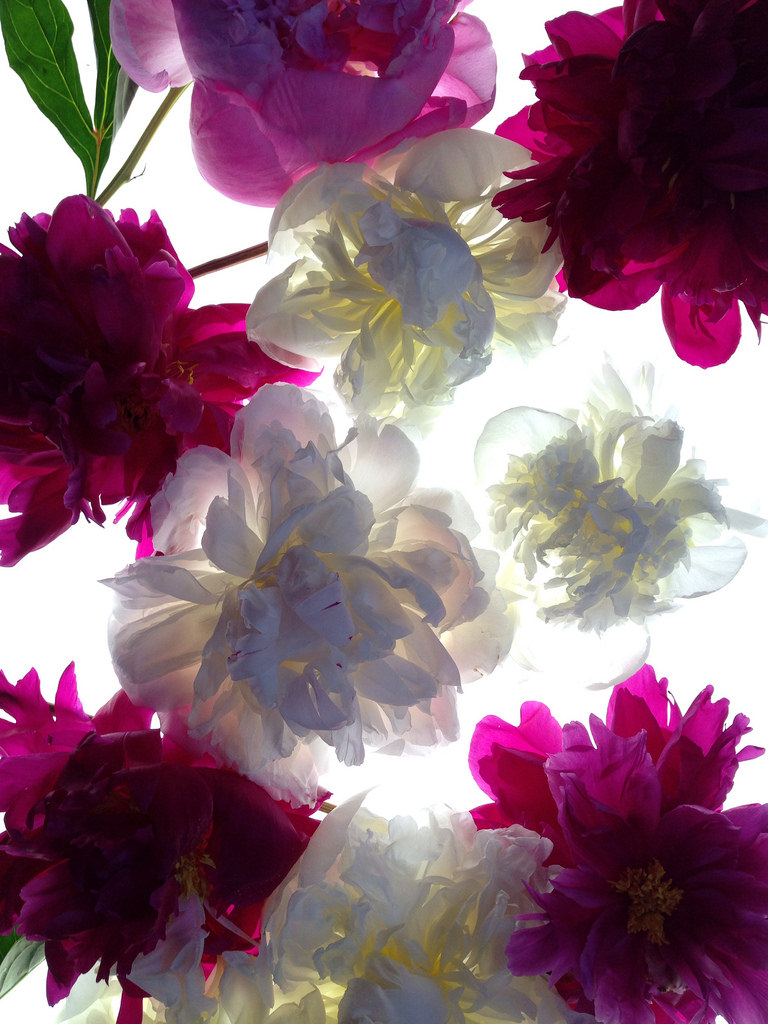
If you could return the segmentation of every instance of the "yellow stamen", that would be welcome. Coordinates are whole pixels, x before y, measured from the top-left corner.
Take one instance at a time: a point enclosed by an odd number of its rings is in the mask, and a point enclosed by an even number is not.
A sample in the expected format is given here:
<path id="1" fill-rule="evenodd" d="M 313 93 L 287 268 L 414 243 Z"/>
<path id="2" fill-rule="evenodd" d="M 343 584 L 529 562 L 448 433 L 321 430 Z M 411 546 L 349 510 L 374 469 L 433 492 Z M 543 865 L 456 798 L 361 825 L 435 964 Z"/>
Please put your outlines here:
<path id="1" fill-rule="evenodd" d="M 215 867 L 214 862 L 204 849 L 204 843 L 193 850 L 181 856 L 174 866 L 174 877 L 179 887 L 180 895 L 187 900 L 194 892 L 202 900 L 206 899 L 211 890 L 211 886 L 204 874 L 204 867 Z"/>
<path id="2" fill-rule="evenodd" d="M 665 877 L 665 869 L 655 857 L 645 868 L 637 868 L 627 867 L 617 881 L 610 883 L 617 892 L 626 894 L 629 898 L 627 929 L 628 933 L 646 932 L 651 942 L 657 945 L 667 944 L 667 940 L 664 933 L 665 920 L 675 909 L 682 900 L 683 891 L 673 886 L 671 879 Z"/>

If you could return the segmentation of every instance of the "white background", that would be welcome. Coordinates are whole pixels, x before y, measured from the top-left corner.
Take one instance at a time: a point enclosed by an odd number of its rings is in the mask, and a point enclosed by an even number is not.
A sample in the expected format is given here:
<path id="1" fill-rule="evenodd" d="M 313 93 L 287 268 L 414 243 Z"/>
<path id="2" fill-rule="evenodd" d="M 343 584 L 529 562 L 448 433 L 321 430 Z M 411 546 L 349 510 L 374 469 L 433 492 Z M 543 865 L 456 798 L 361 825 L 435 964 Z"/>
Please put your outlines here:
<path id="1" fill-rule="evenodd" d="M 747 322 L 741 347 L 726 366 L 703 371 L 680 362 L 670 349 L 655 300 L 636 312 L 607 313 L 573 301 L 562 318 L 558 346 L 527 367 L 492 365 L 485 377 L 465 386 L 449 423 L 425 453 L 425 480 L 455 486 L 470 469 L 471 448 L 487 417 L 515 404 L 554 409 L 579 407 L 606 354 L 629 375 L 646 359 L 656 365 L 656 414 L 674 411 L 686 432 L 686 453 L 706 460 L 708 477 L 731 481 L 722 491 L 725 505 L 768 517 L 766 466 L 768 358 Z M 85 709 L 95 711 L 117 688 L 105 643 L 111 593 L 98 582 L 133 559 L 133 547 L 120 527 L 81 523 L 47 548 L 28 556 L 19 566 L 0 571 L 0 667 L 12 681 L 35 665 L 50 697 L 63 667 L 75 659 Z M 768 702 L 766 698 L 765 572 L 768 567 L 768 540 L 746 538 L 751 552 L 740 575 L 720 593 L 697 599 L 652 622 L 650 663 L 665 677 L 684 708 L 706 683 L 753 719 L 752 741 L 768 746 Z M 397 808 L 443 800 L 459 809 L 484 801 L 466 769 L 466 748 L 475 720 L 490 712 L 517 722 L 520 702 L 533 697 L 545 700 L 561 721 L 604 713 L 608 693 L 591 691 L 583 683 L 594 682 L 588 653 L 558 652 L 559 632 L 553 631 L 551 670 L 541 677 L 504 664 L 492 677 L 469 685 L 459 701 L 463 722 L 462 742 L 412 762 L 371 755 L 363 768 L 336 772 L 327 781 L 338 798 L 385 778 Z M 143 221 L 156 208 L 181 259 L 188 266 L 266 239 L 269 211 L 239 205 L 218 195 L 198 177 L 190 152 L 187 93 L 153 140 L 139 168 L 142 173 L 107 204 L 116 215 L 122 207 L 134 207 Z M 0 242 L 22 213 L 50 212 L 63 196 L 82 191 L 82 173 L 76 158 L 34 106 L 0 53 L 0 131 L 3 141 L 0 169 Z M 492 31 L 499 60 L 499 85 L 495 109 L 482 125 L 490 131 L 532 98 L 528 84 L 519 82 L 520 54 L 545 46 L 544 22 L 569 8 L 553 0 L 475 0 L 468 11 L 482 18 Z M 259 261 L 198 280 L 194 305 L 220 301 L 249 301 L 268 275 Z M 139 94 L 117 139 L 101 187 L 112 177 L 159 103 L 159 96 Z M 767 758 L 743 765 L 730 803 L 766 800 Z M 32 1014 L 31 1001 L 42 996 L 43 980 L 39 975 L 4 1001 L 2 1019 L 17 1005 Z M 91 74 L 85 0 L 69 3 L 77 23 L 76 46 Z M 597 13 L 604 5 L 583 0 L 581 9 Z"/>

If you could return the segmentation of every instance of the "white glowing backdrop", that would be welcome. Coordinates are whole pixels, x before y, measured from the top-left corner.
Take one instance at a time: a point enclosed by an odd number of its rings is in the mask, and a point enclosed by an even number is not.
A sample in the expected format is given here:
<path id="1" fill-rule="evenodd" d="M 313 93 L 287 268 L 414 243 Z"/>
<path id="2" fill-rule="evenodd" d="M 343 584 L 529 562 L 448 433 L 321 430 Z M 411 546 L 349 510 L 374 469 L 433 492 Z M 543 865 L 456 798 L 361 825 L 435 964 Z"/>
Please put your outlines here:
<path id="1" fill-rule="evenodd" d="M 768 517 L 766 453 L 768 446 L 768 354 L 759 347 L 749 323 L 737 354 L 724 366 L 703 371 L 678 361 L 668 343 L 656 301 L 634 312 L 603 312 L 574 300 L 561 319 L 557 345 L 526 365 L 493 363 L 486 375 L 463 386 L 440 431 L 423 450 L 423 482 L 459 488 L 472 477 L 472 448 L 487 418 L 505 408 L 523 404 L 551 410 L 579 407 L 607 354 L 620 372 L 630 377 L 644 360 L 656 366 L 655 413 L 672 412 L 685 430 L 684 456 L 705 459 L 708 478 L 730 481 L 721 491 L 726 506 Z M 0 577 L 0 667 L 12 681 L 35 666 L 50 697 L 63 668 L 74 659 L 85 710 L 95 711 L 117 688 L 105 640 L 112 593 L 98 582 L 133 560 L 134 549 L 120 526 L 81 523 L 47 548 L 32 554 Z M 467 686 L 459 701 L 463 735 L 458 743 L 413 760 L 372 754 L 360 768 L 340 768 L 324 778 L 336 800 L 382 780 L 387 786 L 386 811 L 440 801 L 462 809 L 485 801 L 466 769 L 466 750 L 475 721 L 489 712 L 517 722 L 521 701 L 542 698 L 561 722 L 604 713 L 608 694 L 586 687 L 604 677 L 611 634 L 596 646 L 561 642 L 562 630 L 549 626 L 548 671 L 534 675 L 506 662 L 491 676 Z M 749 555 L 738 577 L 724 589 L 652 620 L 650 661 L 684 708 L 707 682 L 753 721 L 752 742 L 767 746 L 765 579 L 768 572 L 768 538 L 746 537 Z M 156 208 L 182 261 L 189 267 L 266 239 L 270 211 L 241 206 L 218 195 L 198 177 L 191 155 L 186 122 L 190 97 L 183 96 L 149 147 L 136 179 L 122 189 L 108 206 L 134 208 L 143 221 Z M 4 141 L 0 175 L 0 223 L 4 229 L 22 214 L 50 211 L 63 196 L 81 191 L 81 168 L 49 123 L 35 109 L 1 53 L 0 58 L 0 129 Z M 529 86 L 518 81 L 522 54 L 545 46 L 544 21 L 573 7 L 557 0 L 474 0 L 470 10 L 489 25 L 500 63 L 496 107 L 480 126 L 490 131 L 532 98 Z M 220 301 L 249 301 L 268 276 L 262 259 L 198 280 L 194 305 Z M 56 1011 L 44 1006 L 44 978 L 38 971 L 3 1000 L 0 1019 L 56 1020 Z M 105 181 L 124 159 L 159 102 L 156 96 L 139 94 L 116 141 Z M 760 759 L 742 766 L 729 803 L 765 802 L 768 767 Z M 75 44 L 82 55 L 89 51 L 84 3 L 70 4 L 80 20 Z M 594 14 L 606 4 L 583 0 L 577 6 Z"/>

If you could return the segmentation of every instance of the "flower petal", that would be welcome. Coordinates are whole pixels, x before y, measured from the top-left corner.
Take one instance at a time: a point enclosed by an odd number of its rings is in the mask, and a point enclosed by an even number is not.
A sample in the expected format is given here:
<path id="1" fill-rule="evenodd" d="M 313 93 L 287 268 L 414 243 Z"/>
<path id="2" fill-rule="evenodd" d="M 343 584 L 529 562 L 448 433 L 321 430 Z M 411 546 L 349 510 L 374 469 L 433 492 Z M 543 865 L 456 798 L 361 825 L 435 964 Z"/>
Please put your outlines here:
<path id="1" fill-rule="evenodd" d="M 714 320 L 711 308 L 693 304 L 663 288 L 662 293 L 662 313 L 665 326 L 677 354 L 691 364 L 705 368 L 725 363 L 735 352 L 741 336 L 741 319 L 737 301 L 732 300 L 724 314 Z"/>

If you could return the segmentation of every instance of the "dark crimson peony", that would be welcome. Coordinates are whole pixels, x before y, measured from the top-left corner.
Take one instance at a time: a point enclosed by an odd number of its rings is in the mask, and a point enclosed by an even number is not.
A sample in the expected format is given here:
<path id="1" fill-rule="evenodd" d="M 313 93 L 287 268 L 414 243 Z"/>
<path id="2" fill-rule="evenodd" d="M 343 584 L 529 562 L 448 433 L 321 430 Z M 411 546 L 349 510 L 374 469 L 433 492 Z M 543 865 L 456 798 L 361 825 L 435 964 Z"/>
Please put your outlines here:
<path id="1" fill-rule="evenodd" d="M 743 303 L 759 334 L 761 315 L 768 305 L 768 5 L 754 0 L 626 0 L 624 6 L 593 16 L 573 11 L 546 24 L 552 45 L 528 57 L 522 77 L 533 82 L 539 100 L 502 124 L 497 132 L 531 149 L 535 164 L 510 176 L 526 180 L 498 194 L 495 203 L 506 216 L 526 220 L 545 219 L 563 250 L 565 280 L 570 294 L 607 309 L 632 309 L 661 290 L 663 320 L 677 354 L 689 362 L 706 367 L 727 361 L 737 346 L 741 334 L 739 302 Z"/>
<path id="2" fill-rule="evenodd" d="M 91 719 L 82 712 L 71 665 L 61 678 L 53 713 L 41 696 L 38 676 L 32 671 L 14 687 L 0 673 L 0 708 L 16 721 L 0 719 L 0 809 L 5 811 L 6 832 L 0 834 L 0 934 L 15 930 L 30 939 L 43 940 L 49 970 L 48 993 L 51 1004 L 68 993 L 77 978 L 99 963 L 98 977 L 105 980 L 113 969 L 130 996 L 143 994 L 130 977 L 133 964 L 165 941 L 171 921 L 181 919 L 195 905 L 204 936 L 202 959 L 212 960 L 225 950 L 249 950 L 255 945 L 262 904 L 299 856 L 316 824 L 305 813 L 288 811 L 254 783 L 235 773 L 189 757 L 146 725 L 150 712 L 132 707 L 122 693 Z M 199 928 L 194 928 L 188 941 L 199 942 Z"/>
<path id="3" fill-rule="evenodd" d="M 117 518 L 130 511 L 126 533 L 150 550 L 149 502 L 184 450 L 203 444 L 227 450 L 235 412 L 264 382 L 286 380 L 302 383 L 313 377 L 275 363 L 246 339 L 244 320 L 247 305 L 231 304 L 188 309 L 195 285 L 179 261 L 156 213 L 142 226 L 134 212 L 126 209 L 117 221 L 93 201 L 78 195 L 62 201 L 52 215 L 25 216 L 9 235 L 18 252 L 0 244 L 0 500 L 19 516 L 0 521 L 0 565 L 11 565 L 59 535 L 81 515 L 102 524 L 106 518 L 102 505 L 125 502 Z"/>
<path id="4" fill-rule="evenodd" d="M 667 696 L 665 679 L 658 682 L 648 665 L 613 691 L 606 724 L 593 715 L 588 729 L 576 721 L 560 728 L 543 705 L 527 705 L 519 729 L 493 718 L 481 721 L 473 738 L 470 762 L 479 784 L 497 799 L 496 821 L 485 807 L 472 812 L 479 825 L 521 823 L 550 837 L 555 845 L 551 862 L 564 867 L 553 875 L 550 892 L 532 893 L 544 912 L 530 916 L 538 925 L 515 931 L 507 950 L 511 971 L 522 976 L 548 972 L 574 1008 L 594 1013 L 600 1024 L 713 1023 L 718 1013 L 732 1024 L 768 1022 L 768 804 L 721 810 L 739 761 L 761 754 L 755 747 L 736 748 L 749 723 L 741 714 L 726 728 L 728 701 L 711 702 L 711 687 L 704 690 L 684 715 Z"/>

